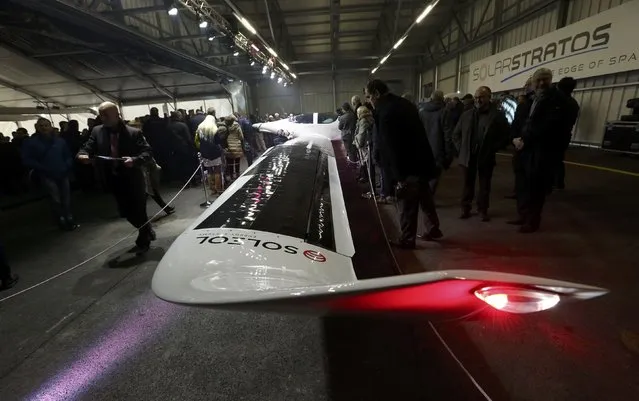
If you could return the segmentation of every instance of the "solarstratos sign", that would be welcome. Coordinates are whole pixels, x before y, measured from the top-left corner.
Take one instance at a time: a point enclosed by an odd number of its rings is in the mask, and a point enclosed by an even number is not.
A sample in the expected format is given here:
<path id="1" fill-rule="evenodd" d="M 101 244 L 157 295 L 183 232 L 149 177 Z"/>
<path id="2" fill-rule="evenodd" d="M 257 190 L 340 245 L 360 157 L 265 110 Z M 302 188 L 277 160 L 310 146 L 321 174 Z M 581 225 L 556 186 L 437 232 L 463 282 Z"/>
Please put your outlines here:
<path id="1" fill-rule="evenodd" d="M 542 67 L 552 69 L 556 82 L 563 77 L 568 76 L 578 79 L 639 69 L 639 46 L 634 34 L 637 28 L 637 18 L 639 14 L 639 0 L 634 0 L 510 49 L 472 64 L 470 69 L 468 89 L 474 90 L 483 85 L 490 87 L 494 91 L 503 91 L 522 87 L 535 70 Z"/>

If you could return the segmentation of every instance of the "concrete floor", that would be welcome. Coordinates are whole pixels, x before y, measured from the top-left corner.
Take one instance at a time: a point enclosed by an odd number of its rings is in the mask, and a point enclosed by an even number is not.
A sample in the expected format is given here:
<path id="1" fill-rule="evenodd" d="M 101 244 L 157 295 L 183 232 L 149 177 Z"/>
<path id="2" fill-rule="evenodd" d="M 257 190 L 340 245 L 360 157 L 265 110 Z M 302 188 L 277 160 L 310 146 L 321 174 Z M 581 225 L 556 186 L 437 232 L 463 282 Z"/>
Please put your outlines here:
<path id="1" fill-rule="evenodd" d="M 567 166 L 566 190 L 554 193 L 548 199 L 540 233 L 521 235 L 504 223 L 515 216 L 515 202 L 502 197 L 511 191 L 513 179 L 509 168 L 510 158 L 500 157 L 493 181 L 491 222 L 483 223 L 476 217 L 466 221 L 459 220 L 460 209 L 458 203 L 462 182 L 459 170 L 453 168 L 447 172 L 436 197 L 445 238 L 437 243 L 421 244 L 418 251 L 394 253 L 406 271 L 464 268 L 536 275 L 600 286 L 611 290 L 610 294 L 594 300 L 562 306 L 543 314 L 517 316 L 509 315 L 496 317 L 492 320 L 479 320 L 437 325 L 468 368 L 491 395 L 520 401 L 545 400 L 638 400 L 639 394 L 639 345 L 636 337 L 639 332 L 639 264 L 637 260 L 639 241 L 637 230 L 639 223 L 639 178 L 571 164 Z M 580 164 L 596 164 L 608 168 L 638 171 L 639 162 L 633 167 L 627 158 L 598 154 L 589 150 L 570 150 L 567 160 Z M 394 206 L 384 206 L 385 224 L 396 228 L 396 212 Z"/>
<path id="2" fill-rule="evenodd" d="M 0 400 L 322 400 L 476 400 L 473 388 L 438 343 L 424 320 L 395 320 L 368 318 L 329 318 L 229 312 L 185 308 L 167 304 L 153 297 L 149 287 L 155 265 L 173 239 L 201 212 L 202 190 L 190 189 L 177 199 L 178 214 L 157 221 L 157 247 L 144 259 L 130 261 L 124 253 L 132 244 L 134 237 L 70 273 L 0 304 Z M 639 400 L 639 355 L 633 354 L 621 338 L 623 332 L 639 332 L 639 273 L 636 260 L 638 242 L 636 233 L 639 178 L 569 165 L 566 191 L 550 197 L 541 233 L 522 237 L 504 223 L 514 210 L 512 201 L 500 199 L 512 186 L 508 159 L 502 158 L 494 176 L 493 222 L 458 221 L 457 197 L 461 183 L 457 170 L 448 171 L 437 196 L 446 239 L 437 244 L 424 244 L 419 251 L 396 253 L 405 271 L 459 268 L 488 269 L 553 277 L 606 287 L 613 291 L 603 298 L 561 307 L 540 315 L 494 317 L 490 320 L 439 323 L 437 327 L 466 366 L 494 400 Z M 97 195 L 76 200 L 76 210 L 82 226 L 77 232 L 61 234 L 49 223 L 47 206 L 37 202 L 1 215 L 2 234 L 16 272 L 21 273 L 20 287 L 0 294 L 0 299 L 33 285 L 88 258 L 130 232 L 130 225 L 117 218 L 111 198 Z M 570 153 L 573 161 L 593 163 L 590 152 L 587 159 L 579 151 Z M 394 207 L 384 208 L 387 226 L 393 223 Z M 616 158 L 601 157 L 606 165 L 617 169 Z"/>

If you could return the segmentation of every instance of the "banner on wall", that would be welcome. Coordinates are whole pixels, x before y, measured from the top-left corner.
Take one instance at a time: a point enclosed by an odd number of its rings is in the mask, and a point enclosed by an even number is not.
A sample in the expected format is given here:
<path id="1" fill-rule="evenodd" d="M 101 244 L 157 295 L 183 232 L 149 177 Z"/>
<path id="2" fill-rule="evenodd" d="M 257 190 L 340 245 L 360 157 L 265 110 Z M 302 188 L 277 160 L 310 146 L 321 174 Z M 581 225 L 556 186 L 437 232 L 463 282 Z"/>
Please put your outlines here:
<path id="1" fill-rule="evenodd" d="M 635 35 L 639 10 L 639 0 L 634 0 L 621 5 L 492 56 L 471 64 L 467 87 L 473 92 L 480 86 L 488 86 L 495 92 L 521 88 L 536 69 L 544 67 L 553 70 L 555 82 L 568 76 L 579 79 L 639 69 L 639 43 Z"/>

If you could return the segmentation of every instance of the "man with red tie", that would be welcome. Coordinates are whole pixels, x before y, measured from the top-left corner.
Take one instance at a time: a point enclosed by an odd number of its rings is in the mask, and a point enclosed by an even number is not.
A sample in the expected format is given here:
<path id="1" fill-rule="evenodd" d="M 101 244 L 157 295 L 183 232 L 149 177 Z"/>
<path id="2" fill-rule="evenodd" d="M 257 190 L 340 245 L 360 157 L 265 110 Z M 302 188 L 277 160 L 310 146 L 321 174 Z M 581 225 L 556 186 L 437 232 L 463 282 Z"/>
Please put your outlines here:
<path id="1" fill-rule="evenodd" d="M 137 254 L 144 254 L 149 250 L 150 242 L 155 239 L 155 234 L 150 224 L 146 224 L 148 217 L 146 209 L 146 197 L 144 177 L 141 167 L 152 160 L 151 149 L 140 130 L 127 126 L 120 117 L 118 108 L 114 103 L 106 102 L 100 105 L 98 109 L 103 124 L 93 128 L 90 136 L 86 143 L 77 155 L 77 159 L 83 163 L 90 163 L 91 157 L 95 159 L 96 167 L 103 169 L 107 185 L 114 194 L 120 214 L 139 230 L 135 248 L 131 250 Z"/>

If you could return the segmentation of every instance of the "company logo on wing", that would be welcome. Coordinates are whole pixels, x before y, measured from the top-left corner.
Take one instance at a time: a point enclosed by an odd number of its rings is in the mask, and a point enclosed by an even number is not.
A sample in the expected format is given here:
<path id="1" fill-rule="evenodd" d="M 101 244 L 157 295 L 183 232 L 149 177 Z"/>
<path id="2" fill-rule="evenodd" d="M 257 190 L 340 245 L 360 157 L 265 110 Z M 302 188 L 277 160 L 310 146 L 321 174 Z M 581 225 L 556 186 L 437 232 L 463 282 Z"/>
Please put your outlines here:
<path id="1" fill-rule="evenodd" d="M 320 252 L 309 250 L 307 250 L 303 252 L 304 256 L 313 261 L 319 262 L 321 263 L 326 262 L 326 257 L 322 254 Z"/>

